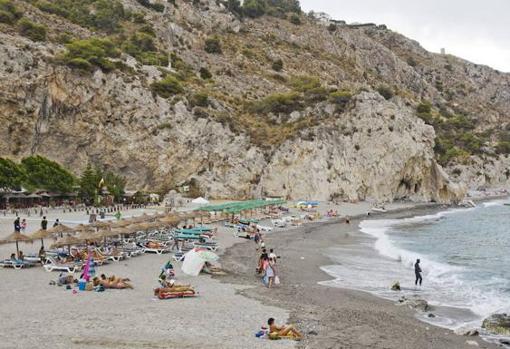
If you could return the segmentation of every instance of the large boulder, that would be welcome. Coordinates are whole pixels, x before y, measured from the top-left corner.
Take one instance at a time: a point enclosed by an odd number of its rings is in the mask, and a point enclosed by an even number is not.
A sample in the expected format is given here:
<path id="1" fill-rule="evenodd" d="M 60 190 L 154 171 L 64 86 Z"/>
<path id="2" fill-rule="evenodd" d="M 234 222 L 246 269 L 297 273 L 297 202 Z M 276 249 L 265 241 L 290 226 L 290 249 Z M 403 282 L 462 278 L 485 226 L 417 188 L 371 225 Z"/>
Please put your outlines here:
<path id="1" fill-rule="evenodd" d="M 494 314 L 484 320 L 481 327 L 492 333 L 500 335 L 510 336 L 510 315 L 505 313 L 500 314 Z"/>

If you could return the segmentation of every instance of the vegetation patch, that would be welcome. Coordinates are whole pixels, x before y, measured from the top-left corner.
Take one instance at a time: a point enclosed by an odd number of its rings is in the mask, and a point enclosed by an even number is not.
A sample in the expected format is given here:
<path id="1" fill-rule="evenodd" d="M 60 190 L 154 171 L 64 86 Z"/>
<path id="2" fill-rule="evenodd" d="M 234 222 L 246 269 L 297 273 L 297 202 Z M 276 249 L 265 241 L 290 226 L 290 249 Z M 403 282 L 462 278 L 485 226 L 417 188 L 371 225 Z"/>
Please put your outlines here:
<path id="1" fill-rule="evenodd" d="M 31 21 L 26 18 L 22 18 L 18 23 L 19 27 L 19 33 L 23 36 L 27 37 L 33 41 L 46 41 L 47 30 L 44 25 L 37 24 Z"/>
<path id="2" fill-rule="evenodd" d="M 476 126 L 474 120 L 463 114 L 450 114 L 444 111 L 441 114 L 434 110 L 430 102 L 424 101 L 417 106 L 417 114 L 425 123 L 434 127 L 436 133 L 436 137 L 434 150 L 439 163 L 442 165 L 446 165 L 454 160 L 464 160 L 474 154 L 481 154 L 483 145 L 489 140 L 486 134 L 473 132 Z"/>
<path id="3" fill-rule="evenodd" d="M 109 59 L 120 57 L 120 51 L 115 46 L 113 42 L 109 39 L 91 38 L 92 39 L 74 40 L 66 45 L 67 52 L 62 56 L 62 61 L 69 66 L 75 68 L 85 70 L 89 70 L 94 67 L 98 67 L 105 71 L 110 71 L 116 67 L 116 64 Z"/>
<path id="4" fill-rule="evenodd" d="M 14 4 L 11 0 L 0 0 L 0 23 L 13 24 L 17 21 L 22 17 L 22 12 L 18 10 Z"/>
<path id="5" fill-rule="evenodd" d="M 301 101 L 301 95 L 296 92 L 290 92 L 288 93 L 278 93 L 270 95 L 260 100 L 250 103 L 247 109 L 249 112 L 258 114 L 277 113 L 291 113 L 292 111 L 299 110 L 303 109 L 304 105 Z"/>
<path id="6" fill-rule="evenodd" d="M 157 12 L 164 12 L 165 7 L 164 4 L 163 4 L 159 2 L 155 2 L 153 3 L 148 0 L 137 0 L 138 3 L 143 6 L 149 9 L 153 10 Z"/>
<path id="7" fill-rule="evenodd" d="M 174 76 L 169 74 L 163 79 L 159 81 L 155 82 L 150 85 L 151 91 L 156 94 L 163 98 L 169 98 L 172 96 L 182 93 L 184 90 L 179 80 Z"/>
<path id="8" fill-rule="evenodd" d="M 390 100 L 392 97 L 393 99 L 394 93 L 393 91 L 389 86 L 385 85 L 381 85 L 377 88 L 377 92 L 383 97 L 387 100 Z"/>
<path id="9" fill-rule="evenodd" d="M 210 37 L 205 40 L 204 50 L 208 53 L 215 54 L 222 54 L 222 48 L 220 39 L 216 36 L 212 36 L 214 37 Z"/>

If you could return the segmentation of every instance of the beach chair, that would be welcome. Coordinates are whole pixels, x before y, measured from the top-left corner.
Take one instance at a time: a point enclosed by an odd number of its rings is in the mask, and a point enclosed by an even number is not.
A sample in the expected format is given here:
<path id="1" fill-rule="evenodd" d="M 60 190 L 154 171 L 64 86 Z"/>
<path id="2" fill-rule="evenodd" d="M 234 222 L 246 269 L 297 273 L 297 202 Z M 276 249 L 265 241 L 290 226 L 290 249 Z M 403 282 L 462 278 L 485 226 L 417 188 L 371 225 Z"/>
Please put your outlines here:
<path id="1" fill-rule="evenodd" d="M 80 270 L 81 266 L 80 264 L 72 263 L 60 263 L 56 261 L 53 257 L 46 257 L 46 262 L 43 266 L 46 271 L 50 272 L 55 271 L 73 273 Z"/>
<path id="2" fill-rule="evenodd" d="M 213 243 L 204 243 L 194 242 L 193 245 L 196 248 L 203 248 L 212 251 L 217 251 L 218 247 L 218 245 Z"/>
<path id="3" fill-rule="evenodd" d="M 170 248 L 165 244 L 162 244 L 158 242 L 159 246 L 160 247 L 150 247 L 146 246 L 147 242 L 145 244 L 144 242 L 144 247 L 142 249 L 144 254 L 145 253 L 157 254 L 159 255 L 170 252 Z M 150 241 L 154 242 L 153 240 Z"/>
<path id="4" fill-rule="evenodd" d="M 5 268 L 12 268 L 16 270 L 20 270 L 21 269 L 35 266 L 35 264 L 27 261 L 26 261 L 6 259 L 2 261 L 0 261 L 0 267 Z"/>

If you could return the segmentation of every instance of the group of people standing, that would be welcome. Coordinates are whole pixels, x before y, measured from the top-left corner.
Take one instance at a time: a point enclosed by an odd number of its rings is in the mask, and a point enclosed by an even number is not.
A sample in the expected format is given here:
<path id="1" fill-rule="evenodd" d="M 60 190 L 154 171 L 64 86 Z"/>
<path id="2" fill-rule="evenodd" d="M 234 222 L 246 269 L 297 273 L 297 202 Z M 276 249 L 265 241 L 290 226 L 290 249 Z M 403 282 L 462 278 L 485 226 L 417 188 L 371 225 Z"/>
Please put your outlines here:
<path id="1" fill-rule="evenodd" d="M 261 237 L 260 232 L 256 232 L 255 241 L 257 244 L 257 251 L 261 250 L 256 270 L 258 274 L 262 276 L 262 280 L 265 286 L 269 288 L 280 283 L 277 266 L 277 260 L 279 257 L 277 256 L 272 248 L 268 251 L 265 246 L 265 244 Z"/>
<path id="2" fill-rule="evenodd" d="M 18 216 L 15 220 L 13 224 L 14 224 L 14 231 L 17 233 L 25 233 L 28 225 L 26 219 L 22 219 Z M 43 218 L 41 221 L 41 229 L 43 230 L 47 230 L 48 225 L 48 221 L 45 215 Z M 58 226 L 60 223 L 59 219 L 57 218 L 54 223 L 53 226 L 54 227 Z"/>

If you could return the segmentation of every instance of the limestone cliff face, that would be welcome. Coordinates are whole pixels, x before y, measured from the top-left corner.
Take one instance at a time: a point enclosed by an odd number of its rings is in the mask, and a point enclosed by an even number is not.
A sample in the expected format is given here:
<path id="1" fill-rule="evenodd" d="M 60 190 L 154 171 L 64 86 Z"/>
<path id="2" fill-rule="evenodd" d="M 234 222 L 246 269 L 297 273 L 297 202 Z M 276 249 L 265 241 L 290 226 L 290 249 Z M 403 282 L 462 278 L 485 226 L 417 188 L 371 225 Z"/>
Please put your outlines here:
<path id="1" fill-rule="evenodd" d="M 57 62 L 56 58 L 64 47 L 53 40 L 63 29 L 82 39 L 96 34 L 21 1 L 14 1 L 33 20 L 47 25 L 49 40 L 43 43 L 34 42 L 17 34 L 10 26 L 0 25 L 0 155 L 15 158 L 38 153 L 63 163 L 79 174 L 90 160 L 126 176 L 130 187 L 170 189 L 180 183 L 194 179 L 205 194 L 215 198 L 243 198 L 267 195 L 277 195 L 295 199 L 373 200 L 388 201 L 396 199 L 455 201 L 462 197 L 467 187 L 485 185 L 488 177 L 491 185 L 506 183 L 510 176 L 501 174 L 510 164 L 500 159 L 488 171 L 494 175 L 477 174 L 487 161 L 474 157 L 471 163 L 448 167 L 449 176 L 436 162 L 434 152 L 435 131 L 416 116 L 416 106 L 422 98 L 450 104 L 436 88 L 436 76 L 442 76 L 443 88 L 463 86 L 464 93 L 455 94 L 452 102 L 479 116 L 480 128 L 485 129 L 496 123 L 507 123 L 506 117 L 510 111 L 510 76 L 454 58 L 427 53 L 417 44 L 386 29 L 338 27 L 333 34 L 324 24 L 305 18 L 301 27 L 269 16 L 252 20 L 240 20 L 217 1 L 176 1 L 177 7 L 165 2 L 165 12 L 158 13 L 146 9 L 133 0 L 124 0 L 124 7 L 143 13 L 153 25 L 162 49 L 177 54 L 194 76 L 184 83 L 185 93 L 167 100 L 151 92 L 150 84 L 169 72 L 177 72 L 178 67 L 162 68 L 142 65 L 124 53 L 120 59 L 133 70 L 104 73 L 99 68 L 91 73 L 79 72 Z M 345 108 L 340 109 L 327 100 L 311 102 L 302 96 L 302 106 L 296 110 L 259 115 L 247 114 L 245 105 L 273 93 L 291 91 L 290 80 L 297 75 L 317 76 L 326 90 L 348 89 L 354 95 Z M 203 49 L 205 38 L 214 34 L 222 40 L 223 54 L 208 54 Z M 210 101 L 204 108 L 191 104 L 193 93 L 206 90 Z M 397 94 L 388 101 L 375 91 L 381 83 L 390 86 Z M 199 70 L 204 67 L 211 71 L 213 79 L 205 82 L 200 81 Z M 271 64 L 281 58 L 285 67 L 278 73 L 272 71 Z M 454 166 L 464 166 L 455 183 L 450 180 Z M 406 61 L 411 56 L 420 62 L 416 68 Z M 272 138 L 264 143 L 266 127 Z"/>
<path id="2" fill-rule="evenodd" d="M 412 111 L 400 103 L 388 103 L 380 95 L 372 93 L 362 93 L 356 97 L 354 108 L 331 124 L 321 125 L 314 130 L 316 137 L 312 140 L 289 141 L 277 150 L 268 166 L 264 171 L 259 186 L 260 191 L 276 195 L 283 192 L 290 197 L 312 199 L 331 200 L 347 198 L 352 201 L 369 199 L 388 200 L 407 198 L 418 200 L 433 200 L 439 202 L 446 202 L 459 199 L 463 194 L 462 188 L 450 183 L 447 176 L 436 164 L 432 148 L 434 137 L 434 129 L 412 117 Z"/>

